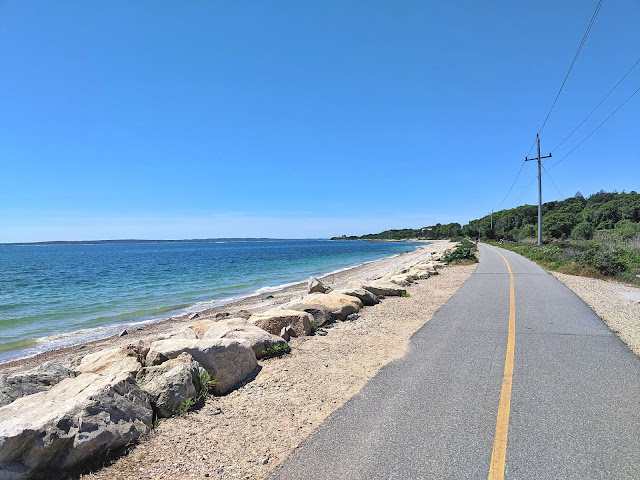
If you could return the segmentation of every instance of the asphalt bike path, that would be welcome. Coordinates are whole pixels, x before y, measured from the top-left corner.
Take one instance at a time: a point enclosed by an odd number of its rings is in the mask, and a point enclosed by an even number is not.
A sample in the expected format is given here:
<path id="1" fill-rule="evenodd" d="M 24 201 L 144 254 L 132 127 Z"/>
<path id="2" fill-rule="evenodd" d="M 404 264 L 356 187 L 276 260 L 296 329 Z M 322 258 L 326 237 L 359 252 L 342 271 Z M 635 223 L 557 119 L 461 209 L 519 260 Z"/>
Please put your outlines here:
<path id="1" fill-rule="evenodd" d="M 640 479 L 640 361 L 573 292 L 535 264 L 514 253 L 480 243 L 480 264 L 468 280 L 411 339 L 408 354 L 384 367 L 358 394 L 335 412 L 276 469 L 270 479 L 465 479 L 469 478 L 568 479 Z"/>

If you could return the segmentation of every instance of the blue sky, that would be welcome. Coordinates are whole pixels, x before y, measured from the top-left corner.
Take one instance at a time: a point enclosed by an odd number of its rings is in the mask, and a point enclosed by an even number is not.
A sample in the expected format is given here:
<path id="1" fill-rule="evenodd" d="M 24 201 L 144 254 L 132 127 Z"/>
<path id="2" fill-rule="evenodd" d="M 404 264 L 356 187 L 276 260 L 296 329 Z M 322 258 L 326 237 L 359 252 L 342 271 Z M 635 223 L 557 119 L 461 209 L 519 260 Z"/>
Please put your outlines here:
<path id="1" fill-rule="evenodd" d="M 536 185 L 521 195 L 536 172 L 534 161 L 527 163 L 507 200 L 501 204 L 554 99 L 598 1 L 581 0 L 524 2 L 326 1 L 70 1 L 0 0 L 0 242 L 134 238 L 269 237 L 292 238 L 371 233 L 389 228 L 417 227 L 454 221 L 464 223 L 496 209 L 537 202 Z M 542 153 L 547 154 L 580 122 L 640 57 L 640 0 L 606 0 L 542 135 Z M 565 160 L 549 171 L 558 189 L 543 176 L 543 200 L 601 190 L 637 190 L 640 185 L 640 92 Z M 553 163 L 573 148 L 640 86 L 640 64 L 581 128 L 554 153 Z"/>

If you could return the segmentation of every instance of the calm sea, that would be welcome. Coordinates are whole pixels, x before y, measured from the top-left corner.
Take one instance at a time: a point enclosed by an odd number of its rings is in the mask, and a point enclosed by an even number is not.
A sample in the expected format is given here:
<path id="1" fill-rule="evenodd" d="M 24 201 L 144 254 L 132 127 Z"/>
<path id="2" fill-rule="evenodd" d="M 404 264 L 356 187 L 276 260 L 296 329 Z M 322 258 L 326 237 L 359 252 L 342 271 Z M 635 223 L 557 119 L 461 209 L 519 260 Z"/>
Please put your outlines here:
<path id="1" fill-rule="evenodd" d="M 299 240 L 213 240 L 208 242 L 87 244 L 0 246 L 0 363 L 57 348 L 111 335 L 123 329 L 191 311 L 201 310 L 252 294 L 264 292 L 306 279 L 310 275 L 319 275 L 415 249 L 416 243 L 374 243 L 359 241 Z"/>

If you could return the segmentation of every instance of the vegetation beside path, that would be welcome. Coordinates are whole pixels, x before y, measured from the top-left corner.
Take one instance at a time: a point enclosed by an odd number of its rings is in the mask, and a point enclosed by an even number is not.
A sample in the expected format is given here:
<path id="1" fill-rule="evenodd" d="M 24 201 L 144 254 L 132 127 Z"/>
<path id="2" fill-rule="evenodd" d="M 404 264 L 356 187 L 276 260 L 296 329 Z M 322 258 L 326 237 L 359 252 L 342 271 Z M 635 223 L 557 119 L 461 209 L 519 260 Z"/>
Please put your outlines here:
<path id="1" fill-rule="evenodd" d="M 640 273 L 640 248 L 622 239 L 613 239 L 606 241 L 576 241 L 572 240 L 556 241 L 540 245 L 528 242 L 518 242 L 506 241 L 503 245 L 495 241 L 489 241 L 488 243 L 513 251 L 537 263 L 544 268 L 562 273 L 604 279 L 610 278 L 640 286 L 640 279 L 635 276 Z"/>

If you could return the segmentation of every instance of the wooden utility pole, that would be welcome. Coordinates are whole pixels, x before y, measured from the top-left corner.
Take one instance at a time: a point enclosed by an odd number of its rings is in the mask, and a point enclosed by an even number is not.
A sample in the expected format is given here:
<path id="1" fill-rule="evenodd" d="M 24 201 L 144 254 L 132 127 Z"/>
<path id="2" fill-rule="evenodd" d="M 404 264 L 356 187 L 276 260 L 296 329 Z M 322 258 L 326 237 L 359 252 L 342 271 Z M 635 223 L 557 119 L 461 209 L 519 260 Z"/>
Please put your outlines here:
<path id="1" fill-rule="evenodd" d="M 541 176 L 541 159 L 548 158 L 552 157 L 551 153 L 547 156 L 541 158 L 540 149 L 540 143 L 539 134 L 537 134 L 537 158 L 525 158 L 525 161 L 537 160 L 538 168 L 538 240 L 537 242 L 540 246 L 542 242 L 542 199 Z"/>

